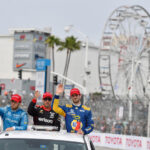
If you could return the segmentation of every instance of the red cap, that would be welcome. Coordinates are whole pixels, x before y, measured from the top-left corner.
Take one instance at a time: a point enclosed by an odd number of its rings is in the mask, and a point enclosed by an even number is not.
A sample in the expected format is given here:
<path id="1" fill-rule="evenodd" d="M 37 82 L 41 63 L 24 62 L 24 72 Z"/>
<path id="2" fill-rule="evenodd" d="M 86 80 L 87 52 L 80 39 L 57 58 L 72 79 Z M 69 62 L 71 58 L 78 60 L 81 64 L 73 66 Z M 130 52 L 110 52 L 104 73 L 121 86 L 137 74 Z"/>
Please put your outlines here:
<path id="1" fill-rule="evenodd" d="M 21 103 L 22 98 L 21 97 L 19 94 L 14 94 L 13 96 L 12 94 L 11 100 L 13 100 L 19 103 Z"/>
<path id="2" fill-rule="evenodd" d="M 43 94 L 43 99 L 45 98 L 49 98 L 48 97 L 52 99 L 52 94 L 49 92 L 47 92 Z"/>
<path id="3" fill-rule="evenodd" d="M 70 92 L 70 96 L 72 96 L 74 94 L 80 95 L 80 93 L 79 89 L 75 88 L 73 88 Z"/>

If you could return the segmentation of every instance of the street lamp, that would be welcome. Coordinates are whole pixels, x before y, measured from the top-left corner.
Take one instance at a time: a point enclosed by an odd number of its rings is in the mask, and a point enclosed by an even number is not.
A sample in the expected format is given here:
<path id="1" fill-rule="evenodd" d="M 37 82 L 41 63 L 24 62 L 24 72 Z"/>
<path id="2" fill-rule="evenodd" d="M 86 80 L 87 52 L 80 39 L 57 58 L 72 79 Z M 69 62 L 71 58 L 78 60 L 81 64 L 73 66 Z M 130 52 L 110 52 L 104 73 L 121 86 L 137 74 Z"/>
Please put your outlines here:
<path id="1" fill-rule="evenodd" d="M 64 30 L 67 32 L 69 32 L 71 29 L 80 34 L 85 40 L 85 55 L 84 70 L 84 74 L 83 85 L 86 89 L 86 95 L 88 95 L 87 89 L 87 85 L 85 84 L 87 84 L 87 80 L 88 68 L 88 49 L 89 41 L 88 43 L 89 39 L 88 41 L 88 36 L 83 33 L 72 25 L 67 25 L 69 26 L 65 26 Z"/>
<path id="2" fill-rule="evenodd" d="M 131 70 L 132 68 L 131 73 L 131 78 L 130 85 L 131 83 L 131 88 L 129 92 L 129 99 L 130 97 L 129 102 L 129 121 L 132 121 L 132 108 L 133 98 L 133 94 L 134 80 L 134 59 L 132 56 L 132 63 Z"/>

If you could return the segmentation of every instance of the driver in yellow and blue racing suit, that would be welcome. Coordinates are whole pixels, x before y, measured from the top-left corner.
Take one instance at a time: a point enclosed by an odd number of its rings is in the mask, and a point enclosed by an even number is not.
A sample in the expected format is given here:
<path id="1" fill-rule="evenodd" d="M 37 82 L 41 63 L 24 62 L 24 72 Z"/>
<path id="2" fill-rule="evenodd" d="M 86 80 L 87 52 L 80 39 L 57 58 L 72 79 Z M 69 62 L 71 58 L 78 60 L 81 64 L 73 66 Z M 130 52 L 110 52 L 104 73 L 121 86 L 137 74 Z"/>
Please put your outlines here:
<path id="1" fill-rule="evenodd" d="M 56 94 L 53 99 L 52 104 L 52 109 L 57 113 L 65 117 L 66 126 L 67 132 L 82 134 L 88 134 L 93 131 L 94 126 L 94 122 L 92 118 L 92 113 L 89 107 L 86 106 L 81 104 L 81 95 L 79 89 L 75 88 L 73 88 L 70 92 L 70 96 L 72 100 L 73 103 L 71 105 L 69 104 L 63 105 L 65 106 L 60 106 L 59 103 L 59 95 L 63 93 L 63 85 L 61 84 L 59 84 L 56 90 Z"/>

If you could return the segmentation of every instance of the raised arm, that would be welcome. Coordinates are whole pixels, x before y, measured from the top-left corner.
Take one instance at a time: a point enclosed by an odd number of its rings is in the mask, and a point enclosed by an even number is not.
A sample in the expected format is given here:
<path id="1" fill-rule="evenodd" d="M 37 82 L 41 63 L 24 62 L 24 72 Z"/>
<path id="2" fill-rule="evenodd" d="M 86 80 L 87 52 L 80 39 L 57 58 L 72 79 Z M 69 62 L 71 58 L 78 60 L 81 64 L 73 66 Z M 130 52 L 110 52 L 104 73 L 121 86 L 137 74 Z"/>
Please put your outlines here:
<path id="1" fill-rule="evenodd" d="M 51 106 L 54 111 L 60 115 L 64 116 L 65 118 L 66 114 L 64 110 L 63 107 L 64 106 L 59 106 L 59 96 L 63 93 L 64 89 L 62 84 L 59 84 L 56 89 L 56 94 L 53 98 Z"/>
<path id="2" fill-rule="evenodd" d="M 34 97 L 30 103 L 28 107 L 28 113 L 32 116 L 36 116 L 37 115 L 37 111 L 36 106 L 35 108 L 36 102 L 37 100 L 40 95 L 40 92 L 39 91 L 35 91 Z"/>
<path id="3" fill-rule="evenodd" d="M 56 89 L 56 95 L 61 95 L 64 91 L 64 89 L 63 84 L 59 84 Z"/>

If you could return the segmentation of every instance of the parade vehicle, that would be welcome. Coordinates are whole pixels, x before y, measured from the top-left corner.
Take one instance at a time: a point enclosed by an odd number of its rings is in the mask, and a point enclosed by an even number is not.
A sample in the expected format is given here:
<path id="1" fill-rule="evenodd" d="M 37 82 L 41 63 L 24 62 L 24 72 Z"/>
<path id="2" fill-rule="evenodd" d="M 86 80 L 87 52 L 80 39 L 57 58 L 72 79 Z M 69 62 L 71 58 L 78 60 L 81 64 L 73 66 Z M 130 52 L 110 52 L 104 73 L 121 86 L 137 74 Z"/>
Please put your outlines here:
<path id="1" fill-rule="evenodd" d="M 50 132 L 48 128 L 39 127 L 38 129 L 34 127 L 31 127 L 30 130 L 22 131 L 4 131 L 0 133 L 0 149 L 3 150 L 95 150 L 95 149 L 92 142 L 87 135 L 81 135 L 74 133 L 68 133 L 65 131 L 54 131 L 57 129 L 52 128 Z"/>

